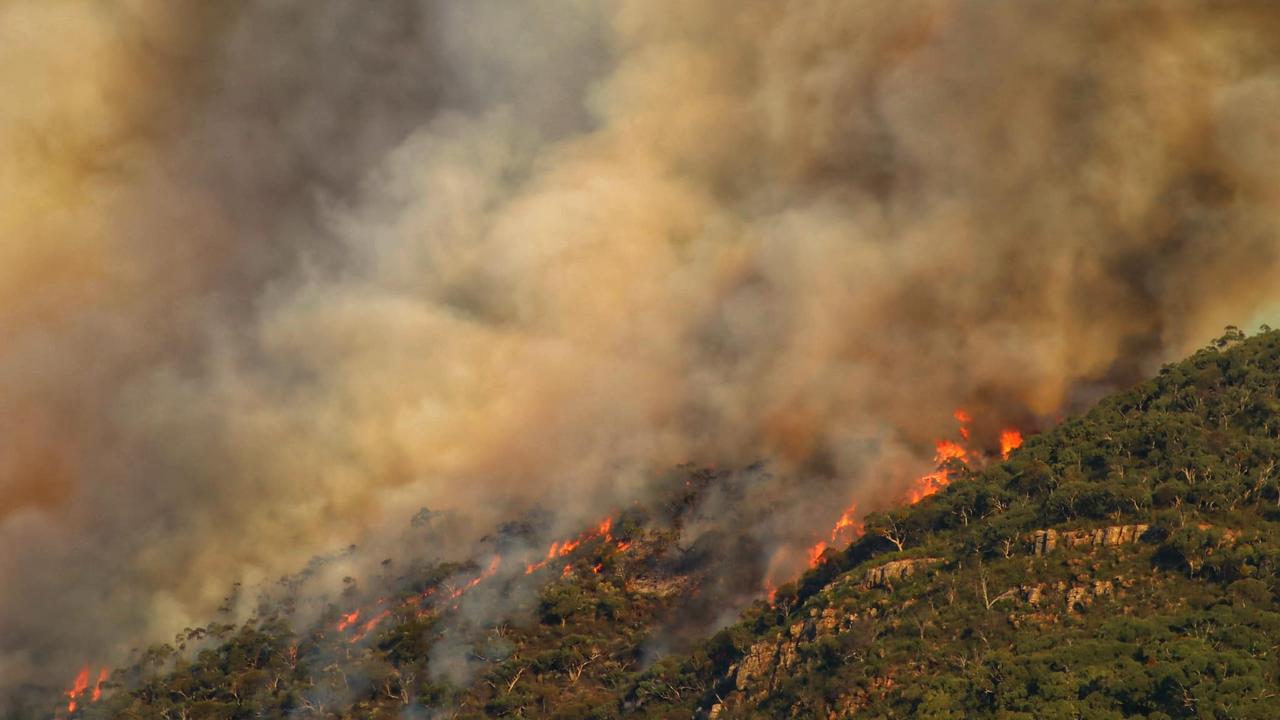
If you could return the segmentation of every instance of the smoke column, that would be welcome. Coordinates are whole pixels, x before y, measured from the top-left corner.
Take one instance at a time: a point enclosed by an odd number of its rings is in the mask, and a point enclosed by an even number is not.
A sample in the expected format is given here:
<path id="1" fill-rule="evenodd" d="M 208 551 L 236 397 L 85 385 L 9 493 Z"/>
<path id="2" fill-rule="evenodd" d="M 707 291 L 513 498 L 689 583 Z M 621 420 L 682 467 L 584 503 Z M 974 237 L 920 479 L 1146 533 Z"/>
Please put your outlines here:
<path id="1" fill-rule="evenodd" d="M 920 470 L 959 405 L 994 423 L 1052 417 L 1206 342 L 1226 325 L 1269 317 L 1280 302 L 1280 43 L 1280 9 L 1273 2 L 855 2 L 851 0 L 610 0 L 236 3 L 11 0 L 0 8 L 0 698 L 27 683 L 60 682 L 88 659 L 104 662 L 208 618 L 234 582 L 266 583 L 321 553 L 398 528 L 421 506 L 460 511 L 482 528 L 538 503 L 555 509 L 567 528 L 638 496 L 647 475 L 685 461 L 732 466 L 770 458 L 786 488 L 815 482 L 872 502 L 903 469 Z"/>

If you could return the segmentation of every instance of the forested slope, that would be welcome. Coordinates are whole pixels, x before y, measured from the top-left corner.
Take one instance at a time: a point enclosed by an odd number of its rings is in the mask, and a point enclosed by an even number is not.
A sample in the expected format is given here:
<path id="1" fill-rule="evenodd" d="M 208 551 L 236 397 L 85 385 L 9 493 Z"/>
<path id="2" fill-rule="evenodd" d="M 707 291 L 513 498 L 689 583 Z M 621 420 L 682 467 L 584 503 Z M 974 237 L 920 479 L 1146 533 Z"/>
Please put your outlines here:
<path id="1" fill-rule="evenodd" d="M 755 551 L 746 535 L 720 534 L 694 547 L 680 546 L 681 529 L 707 493 L 751 481 L 752 473 L 682 469 L 661 480 L 656 498 L 584 533 L 528 575 L 546 578 L 536 590 L 511 599 L 511 623 L 458 618 L 459 578 L 488 578 L 484 566 L 422 563 L 410 569 L 398 595 L 360 609 L 334 606 L 310 630 L 300 633 L 288 602 L 267 606 L 247 625 L 213 623 L 139 655 L 131 666 L 114 672 L 97 703 L 84 694 L 71 714 L 63 701 L 57 715 L 91 718 L 717 717 L 1119 718 L 1130 717 L 1274 718 L 1280 715 L 1280 608 L 1275 601 L 1280 558 L 1280 333 L 1268 331 L 1249 339 L 1232 330 L 1213 346 L 1029 440 L 1006 460 L 976 471 L 956 463 L 947 489 L 917 504 L 866 518 L 866 534 L 766 601 L 758 600 L 733 624 L 707 638 L 725 602 L 759 578 L 744 561 L 743 579 L 718 567 L 728 547 L 745 558 Z M 495 533 L 494 548 L 529 531 L 519 522 Z"/>
<path id="2" fill-rule="evenodd" d="M 1280 614 L 1275 595 L 1280 556 L 1280 335 L 1271 331 L 1246 340 L 1233 329 L 1216 343 L 1137 387 L 1106 399 L 1090 412 L 1032 439 L 1006 461 L 974 474 L 914 507 L 869 518 L 867 536 L 819 570 L 716 637 L 690 658 L 670 659 L 644 677 L 630 697 L 646 717 L 676 717 L 706 710 L 718 717 L 787 716 L 791 717 L 1054 718 L 1160 717 L 1267 718 L 1280 716 Z M 662 687 L 697 687 L 698 697 L 671 702 Z"/>

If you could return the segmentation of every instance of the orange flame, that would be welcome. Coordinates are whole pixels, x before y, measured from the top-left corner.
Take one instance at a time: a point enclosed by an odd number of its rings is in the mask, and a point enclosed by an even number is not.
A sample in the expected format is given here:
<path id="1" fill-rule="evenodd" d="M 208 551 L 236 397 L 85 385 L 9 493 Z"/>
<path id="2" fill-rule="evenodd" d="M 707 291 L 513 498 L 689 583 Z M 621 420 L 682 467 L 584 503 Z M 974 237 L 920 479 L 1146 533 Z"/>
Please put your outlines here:
<path id="1" fill-rule="evenodd" d="M 481 574 L 459 587 L 451 589 L 444 597 L 444 603 L 453 602 L 486 579 L 496 573 L 503 559 L 499 555 L 493 555 L 489 565 Z M 356 630 L 348 640 L 349 643 L 357 643 L 393 613 L 391 609 L 384 609 L 368 620 Z M 400 603 L 402 607 L 415 608 L 431 598 L 436 592 L 436 588 L 429 589 Z M 339 632 L 345 631 L 359 621 L 362 611 L 358 609 L 350 613 L 342 615 L 337 627 Z M 375 607 L 385 605 L 389 600 L 385 597 L 378 600 Z M 416 611 L 416 617 L 424 617 L 429 613 L 425 611 Z"/>
<path id="2" fill-rule="evenodd" d="M 968 450 L 963 446 L 958 443 L 947 440 L 941 440 L 936 442 L 935 462 L 940 465 L 945 463 L 953 459 L 957 459 L 963 461 L 967 460 Z"/>
<path id="3" fill-rule="evenodd" d="M 76 698 L 84 693 L 88 687 L 90 670 L 87 664 L 80 671 L 76 677 L 72 687 L 66 693 L 69 699 L 68 706 L 68 713 L 76 712 L 77 702 Z"/>
<path id="4" fill-rule="evenodd" d="M 337 627 L 338 632 L 342 632 L 359 620 L 361 611 L 358 609 L 348 614 L 342 615 Z"/>
<path id="5" fill-rule="evenodd" d="M 568 555 L 589 540 L 600 539 L 607 543 L 613 543 L 612 529 L 613 517 L 606 517 L 595 526 L 573 539 L 553 542 L 542 561 L 525 565 L 525 574 L 531 574 L 547 566 L 551 561 Z M 482 582 L 496 573 L 502 562 L 502 557 L 494 554 L 489 565 L 481 574 L 459 587 L 452 589 L 442 597 L 444 603 L 453 602 Z M 354 643 L 365 636 L 390 614 L 391 610 L 384 610 L 365 623 L 348 641 Z M 359 621 L 362 611 L 358 609 L 350 613 L 341 615 L 337 627 L 339 632 L 345 631 Z M 406 600 L 401 604 L 407 607 L 415 607 L 427 600 L 436 592 L 434 587 L 415 597 Z M 626 552 L 632 545 L 627 541 L 618 541 L 615 546 L 619 552 Z M 567 576 L 572 572 L 572 564 L 566 564 L 562 570 L 562 575 Z M 598 575 L 603 569 L 603 562 L 591 568 Z M 426 611 L 417 611 L 420 618 L 425 615 Z M 378 604 L 386 603 L 385 597 Z"/>
<path id="6" fill-rule="evenodd" d="M 822 563 L 823 554 L 828 547 L 826 541 L 818 541 L 815 545 L 808 549 L 808 566 L 812 569 L 817 567 Z"/>
<path id="7" fill-rule="evenodd" d="M 1020 431 L 1016 429 L 1006 429 L 1002 431 L 1000 438 L 1001 454 L 1002 459 L 1007 460 L 1012 452 L 1023 444 L 1023 437 Z"/>
<path id="8" fill-rule="evenodd" d="M 918 478 L 907 491 L 905 500 L 909 504 L 914 504 L 944 489 L 951 481 L 950 471 L 944 466 L 954 460 L 968 464 L 975 454 L 963 443 L 944 439 L 936 442 L 934 461 L 937 469 Z M 831 531 L 830 541 L 833 545 L 838 542 L 842 532 L 849 531 L 854 538 L 863 534 L 865 525 L 856 516 L 856 504 L 852 504 L 842 514 Z M 1005 458 L 1024 441 L 1022 433 L 1015 429 L 1006 429 L 1000 435 L 1001 456 Z M 820 565 L 828 544 L 826 540 L 821 540 L 807 550 L 808 565 L 812 569 Z M 973 418 L 965 409 L 956 409 L 952 416 L 960 424 L 959 433 L 964 442 L 970 439 L 969 425 Z M 773 603 L 777 590 L 770 578 L 765 577 L 764 588 L 768 595 L 769 602 Z M 978 459 L 985 459 L 985 453 L 976 453 Z"/>
<path id="9" fill-rule="evenodd" d="M 941 468 L 920 477 L 907 492 L 907 504 L 914 504 L 940 491 L 950 483 L 951 478 L 948 470 L 941 467 L 953 460 L 969 462 L 969 450 L 962 444 L 949 440 L 940 440 L 935 443 L 935 464 Z M 964 410 L 957 410 L 954 417 L 962 423 L 970 421 L 970 416 Z M 961 433 L 964 438 L 968 438 L 967 428 L 961 426 Z"/>
<path id="10" fill-rule="evenodd" d="M 950 481 L 949 473 L 943 469 L 925 475 L 916 480 L 915 486 L 908 491 L 907 500 L 908 504 L 916 504 L 925 498 L 937 493 L 948 485 Z"/>
<path id="11" fill-rule="evenodd" d="M 553 560 L 566 556 L 575 550 L 584 542 L 598 538 L 608 542 L 614 542 L 611 532 L 612 524 L 612 517 L 607 517 L 591 529 L 582 533 L 576 539 L 553 542 L 543 560 L 526 565 L 525 574 L 529 575 L 545 567 Z M 624 550 L 631 545 L 628 543 L 618 543 L 618 550 Z"/>
<path id="12" fill-rule="evenodd" d="M 491 559 L 489 566 L 479 575 L 460 587 L 455 589 L 446 596 L 446 601 L 454 601 L 478 585 L 486 579 L 494 575 L 500 567 L 502 558 L 495 554 Z"/>
<path id="13" fill-rule="evenodd" d="M 92 693 L 91 702 L 96 702 L 101 698 L 102 690 L 102 684 L 107 681 L 109 674 L 109 669 L 105 667 L 101 669 Z"/>
<path id="14" fill-rule="evenodd" d="M 968 426 L 972 419 L 971 415 L 963 409 L 957 409 L 953 414 L 954 419 L 960 424 L 959 432 L 962 438 L 966 441 L 970 439 L 970 432 Z"/>
<path id="15" fill-rule="evenodd" d="M 352 635 L 348 642 L 353 644 L 359 642 L 373 630 L 386 618 L 391 614 L 391 609 L 385 609 L 371 618 L 360 627 L 357 632 Z"/>
<path id="16" fill-rule="evenodd" d="M 72 686 L 65 693 L 68 699 L 67 708 L 68 713 L 74 713 L 80 705 L 80 701 L 87 694 L 91 703 L 100 700 L 102 693 L 102 685 L 108 680 L 110 672 L 108 668 L 102 667 L 99 672 L 96 681 L 91 690 L 89 685 L 90 667 L 86 664 L 79 672 L 73 682 Z"/>
<path id="17" fill-rule="evenodd" d="M 855 517 L 857 504 L 852 504 L 844 511 L 834 527 L 831 533 L 832 542 L 835 542 L 842 531 L 851 528 L 853 537 L 861 536 L 865 530 L 862 522 Z"/>

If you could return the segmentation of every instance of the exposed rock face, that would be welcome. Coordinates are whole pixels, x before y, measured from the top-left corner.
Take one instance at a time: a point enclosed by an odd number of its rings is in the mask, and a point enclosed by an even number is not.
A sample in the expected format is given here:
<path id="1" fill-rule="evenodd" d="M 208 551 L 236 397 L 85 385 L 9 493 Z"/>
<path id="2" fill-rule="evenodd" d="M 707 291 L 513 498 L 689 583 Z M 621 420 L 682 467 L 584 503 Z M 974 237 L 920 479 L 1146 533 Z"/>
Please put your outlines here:
<path id="1" fill-rule="evenodd" d="M 893 582 L 912 575 L 922 568 L 943 562 L 942 558 L 917 558 L 892 561 L 876 567 L 868 569 L 864 577 L 863 585 L 868 588 L 879 587 L 891 588 Z"/>
<path id="2" fill-rule="evenodd" d="M 736 687 L 741 693 L 753 688 L 761 696 L 776 689 L 779 676 L 783 675 L 796 664 L 799 640 L 804 633 L 806 623 L 800 622 L 792 625 L 787 631 L 776 638 L 763 640 L 754 644 L 738 665 L 735 677 Z"/>
<path id="3" fill-rule="evenodd" d="M 794 674 L 805 672 L 812 662 L 812 644 L 826 637 L 857 630 L 859 625 L 911 606 L 918 599 L 908 598 L 890 608 L 854 604 L 868 600 L 855 594 L 842 596 L 855 599 L 848 605 L 811 608 L 807 617 L 793 623 L 771 638 L 758 640 L 728 671 L 726 679 L 731 681 L 732 689 L 703 711 L 716 720 L 749 716 L 741 713 L 772 695 Z M 1101 579 L 1085 568 L 1087 558 L 1067 558 L 1066 565 L 1081 571 L 1068 579 L 1024 585 L 1012 593 L 1017 605 L 1007 617 L 1014 626 L 1049 627 L 1100 603 L 1104 604 L 1124 598 L 1135 580 L 1121 576 Z M 1044 556 L 1062 548 L 1116 547 L 1141 541 L 1150 527 L 1144 523 L 1075 530 L 1042 529 L 1027 535 L 1036 556 Z M 895 584 L 944 564 L 947 560 L 937 556 L 891 560 L 861 571 L 849 571 L 832 586 L 855 589 L 893 588 Z M 851 717 L 875 695 L 886 688 L 851 690 L 822 711 L 827 720 Z M 810 708 L 790 717 L 809 717 Z"/>
<path id="4" fill-rule="evenodd" d="M 1116 595 L 1115 587 L 1118 582 L 1123 587 L 1132 586 L 1132 581 L 1123 579 L 1114 580 L 1091 580 L 1085 579 L 1078 583 L 1069 584 L 1064 581 L 1048 584 L 1037 584 L 1020 587 L 1023 599 L 1029 606 L 1040 607 L 1053 603 L 1062 602 L 1067 613 L 1078 613 L 1093 603 L 1095 599 Z"/>
<path id="5" fill-rule="evenodd" d="M 1145 524 L 1111 526 L 1090 530 L 1057 531 L 1051 528 L 1032 532 L 1028 537 L 1034 555 L 1043 556 L 1051 553 L 1059 547 L 1100 546 L 1116 546 L 1136 542 L 1147 532 L 1149 526 Z"/>
<path id="6" fill-rule="evenodd" d="M 1073 586 L 1067 590 L 1065 598 L 1066 608 L 1067 612 L 1079 612 L 1092 603 L 1092 599 L 1087 586 Z"/>
<path id="7" fill-rule="evenodd" d="M 827 607 L 822 610 L 820 616 L 816 622 L 816 631 L 818 635 L 823 635 L 834 634 L 840 626 L 840 621 L 839 614 L 834 607 Z M 848 619 L 851 621 L 857 617 L 849 614 Z"/>
<path id="8" fill-rule="evenodd" d="M 777 636 L 756 642 L 738 663 L 730 667 L 728 673 L 733 678 L 735 690 L 708 709 L 708 718 L 721 718 L 727 713 L 731 715 L 775 692 L 790 673 L 801 670 L 801 648 L 820 638 L 847 632 L 861 619 L 858 614 L 829 606 L 821 609 L 812 608 L 807 619 L 794 623 Z M 865 700 L 865 693 L 855 692 L 844 698 L 841 711 L 830 717 L 844 717 L 852 714 Z M 876 615 L 873 610 L 868 616 Z"/>

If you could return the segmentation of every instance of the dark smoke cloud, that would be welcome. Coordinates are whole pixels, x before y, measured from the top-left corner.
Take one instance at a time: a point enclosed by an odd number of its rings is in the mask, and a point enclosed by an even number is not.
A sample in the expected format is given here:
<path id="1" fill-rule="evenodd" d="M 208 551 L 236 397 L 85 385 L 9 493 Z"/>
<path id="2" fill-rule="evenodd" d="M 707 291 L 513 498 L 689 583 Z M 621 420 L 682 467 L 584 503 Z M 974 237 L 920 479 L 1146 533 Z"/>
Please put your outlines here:
<path id="1" fill-rule="evenodd" d="M 872 506 L 924 465 L 958 405 L 991 423 L 1032 422 L 1066 408 L 1086 389 L 1128 382 L 1234 323 L 1275 317 L 1280 150 L 1272 120 L 1280 109 L 1280 12 L 1270 2 L 1048 3 L 667 0 L 209 4 L 26 1 L 0 7 L 0 536 L 0 690 L 61 677 L 208 618 L 234 582 L 264 583 L 352 540 L 385 548 L 421 505 L 456 510 L 481 530 L 536 503 L 556 508 L 557 530 L 569 531 L 642 494 L 649 473 L 683 461 L 740 465 L 763 456 L 778 461 L 773 499 L 819 490 L 839 502 L 805 500 L 761 531 L 764 546 L 851 498 Z"/>

